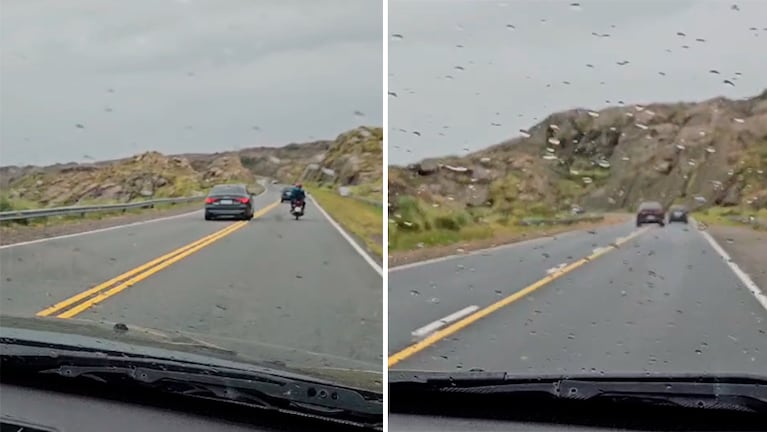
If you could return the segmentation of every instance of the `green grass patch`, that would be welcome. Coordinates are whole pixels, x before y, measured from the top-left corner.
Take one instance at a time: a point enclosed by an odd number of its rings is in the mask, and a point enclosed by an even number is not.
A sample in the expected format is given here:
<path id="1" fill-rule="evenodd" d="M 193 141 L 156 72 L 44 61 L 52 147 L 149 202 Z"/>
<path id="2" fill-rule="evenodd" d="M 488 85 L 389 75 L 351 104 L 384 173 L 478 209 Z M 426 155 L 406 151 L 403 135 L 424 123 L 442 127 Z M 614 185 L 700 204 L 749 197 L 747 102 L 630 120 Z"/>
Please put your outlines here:
<path id="1" fill-rule="evenodd" d="M 492 207 L 481 207 L 466 209 L 431 206 L 412 196 L 400 196 L 395 205 L 396 210 L 388 216 L 389 252 L 396 252 L 482 240 L 499 237 L 533 234 L 557 224 L 553 222 L 539 225 L 533 223 L 523 224 L 519 222 L 539 219 L 543 221 L 550 221 L 557 218 L 569 219 L 573 217 L 569 213 L 559 212 L 543 203 L 521 204 L 506 199 L 514 195 L 514 188 L 502 183 L 497 183 L 497 196 L 503 197 L 504 201 L 498 202 Z"/>
<path id="2" fill-rule="evenodd" d="M 456 209 L 426 206 L 415 197 L 407 196 L 401 196 L 396 204 L 397 211 L 389 219 L 389 251 L 404 251 L 424 247 L 448 245 L 461 242 L 491 238 L 501 232 L 507 232 L 517 229 L 510 222 L 509 218 L 487 208 L 478 208 L 471 211 Z"/>
<path id="3" fill-rule="evenodd" d="M 382 224 L 383 210 L 379 207 L 356 200 L 340 196 L 335 190 L 326 187 L 312 186 L 306 185 L 307 190 L 333 218 L 346 229 L 357 237 L 372 251 L 380 257 L 383 257 L 383 228 Z"/>
<path id="4" fill-rule="evenodd" d="M 363 184 L 349 187 L 351 194 L 355 196 L 372 200 L 379 201 L 383 201 L 383 194 L 381 186 L 380 188 L 381 181 L 377 184 Z"/>
<path id="5" fill-rule="evenodd" d="M 755 228 L 759 226 L 741 221 L 753 216 L 759 220 L 767 220 L 767 209 L 756 210 L 740 207 L 710 207 L 710 208 L 694 212 L 693 217 L 697 220 L 709 225 L 742 226 L 746 226 Z"/>

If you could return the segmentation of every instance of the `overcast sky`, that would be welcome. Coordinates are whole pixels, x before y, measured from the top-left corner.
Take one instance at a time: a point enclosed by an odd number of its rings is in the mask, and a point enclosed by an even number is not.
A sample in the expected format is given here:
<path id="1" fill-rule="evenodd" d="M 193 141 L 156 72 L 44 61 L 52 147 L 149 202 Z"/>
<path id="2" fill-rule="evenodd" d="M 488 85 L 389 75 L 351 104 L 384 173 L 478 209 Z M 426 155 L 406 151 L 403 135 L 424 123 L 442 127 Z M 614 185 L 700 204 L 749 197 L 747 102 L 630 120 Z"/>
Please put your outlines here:
<path id="1" fill-rule="evenodd" d="M 531 127 L 553 112 L 579 107 L 597 109 L 623 101 L 627 104 L 655 102 L 694 101 L 720 96 L 738 98 L 756 95 L 767 87 L 767 0 L 725 1 L 643 0 L 575 1 L 481 1 L 389 0 L 389 91 L 397 94 L 389 97 L 389 164 L 401 164 L 429 157 L 466 153 L 465 148 L 474 151 L 519 135 L 518 129 Z M 734 87 L 722 83 L 726 79 L 734 80 Z"/>
<path id="2" fill-rule="evenodd" d="M 0 165 L 33 163 L 40 164 L 120 157 L 151 149 L 163 152 L 209 152 L 248 146 L 272 146 L 317 139 L 327 139 L 361 124 L 382 126 L 383 81 L 382 76 L 382 0 L 124 0 L 3 0 L 0 13 L 1 56 L 0 61 Z"/>

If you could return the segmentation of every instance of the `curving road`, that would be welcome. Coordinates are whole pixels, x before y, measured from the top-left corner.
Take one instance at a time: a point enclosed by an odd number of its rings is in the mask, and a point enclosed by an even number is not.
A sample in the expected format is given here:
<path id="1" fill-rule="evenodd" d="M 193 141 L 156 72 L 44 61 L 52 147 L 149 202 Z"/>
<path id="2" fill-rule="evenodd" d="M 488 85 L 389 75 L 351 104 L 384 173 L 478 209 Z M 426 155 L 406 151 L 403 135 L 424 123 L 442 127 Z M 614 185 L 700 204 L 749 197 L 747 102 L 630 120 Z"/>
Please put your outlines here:
<path id="1" fill-rule="evenodd" d="M 566 373 L 570 372 L 615 373 L 669 372 L 751 373 L 767 375 L 767 302 L 747 277 L 743 280 L 717 250 L 717 245 L 693 225 L 672 224 L 663 228 L 652 226 L 639 229 L 629 222 L 588 232 L 579 231 L 447 259 L 389 270 L 389 367 L 394 369 L 450 371 L 477 369 L 518 373 Z"/>
<path id="2" fill-rule="evenodd" d="M 382 357 L 382 276 L 352 246 L 318 209 L 312 199 L 308 200 L 306 216 L 298 222 L 289 217 L 287 204 L 279 205 L 280 185 L 270 185 L 267 191 L 255 198 L 256 218 L 247 222 L 225 221 L 204 222 L 202 211 L 108 230 L 0 248 L 2 314 L 24 316 L 43 315 L 65 319 L 101 320 L 161 330 L 175 330 L 310 352 L 354 361 L 379 371 Z"/>

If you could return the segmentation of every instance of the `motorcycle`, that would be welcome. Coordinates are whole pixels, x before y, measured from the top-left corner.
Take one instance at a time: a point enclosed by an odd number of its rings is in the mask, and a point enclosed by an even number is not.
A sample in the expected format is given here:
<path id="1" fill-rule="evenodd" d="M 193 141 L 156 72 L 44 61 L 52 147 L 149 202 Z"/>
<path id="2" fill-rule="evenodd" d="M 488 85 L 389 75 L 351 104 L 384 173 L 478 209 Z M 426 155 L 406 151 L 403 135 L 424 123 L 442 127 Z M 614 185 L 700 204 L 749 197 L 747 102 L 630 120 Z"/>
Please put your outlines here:
<path id="1" fill-rule="evenodd" d="M 291 212 L 290 212 L 295 218 L 297 220 L 302 216 L 304 215 L 304 211 L 303 209 L 304 205 L 304 201 L 302 200 L 295 200 L 291 202 Z"/>

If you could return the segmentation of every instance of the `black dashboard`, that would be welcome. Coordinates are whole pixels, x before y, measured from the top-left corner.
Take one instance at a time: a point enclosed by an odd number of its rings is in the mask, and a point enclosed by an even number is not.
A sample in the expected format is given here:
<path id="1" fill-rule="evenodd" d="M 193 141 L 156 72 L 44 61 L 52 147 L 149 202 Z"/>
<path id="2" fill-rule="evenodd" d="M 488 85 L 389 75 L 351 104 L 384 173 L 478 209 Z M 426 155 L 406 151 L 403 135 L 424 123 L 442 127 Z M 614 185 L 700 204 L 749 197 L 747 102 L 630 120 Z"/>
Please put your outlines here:
<path id="1" fill-rule="evenodd" d="M 410 431 L 415 432 L 438 431 L 444 432 L 485 431 L 504 431 L 515 432 L 519 431 L 544 432 L 564 432 L 619 431 L 627 431 L 632 429 L 622 429 L 573 425 L 551 424 L 501 420 L 446 417 L 430 417 L 426 416 L 393 414 L 389 416 L 389 425 L 388 430 L 392 432 L 399 432 Z"/>
<path id="2" fill-rule="evenodd" d="M 281 431 L 332 430 L 342 431 L 363 429 L 331 424 L 249 408 L 224 406 L 208 401 L 199 401 L 165 396 L 129 395 L 96 396 L 81 394 L 77 391 L 65 392 L 3 383 L 0 387 L 0 413 L 2 418 L 0 432 L 87 432 L 184 431 L 188 432 L 207 431 L 233 432 L 256 431 L 272 432 Z"/>

